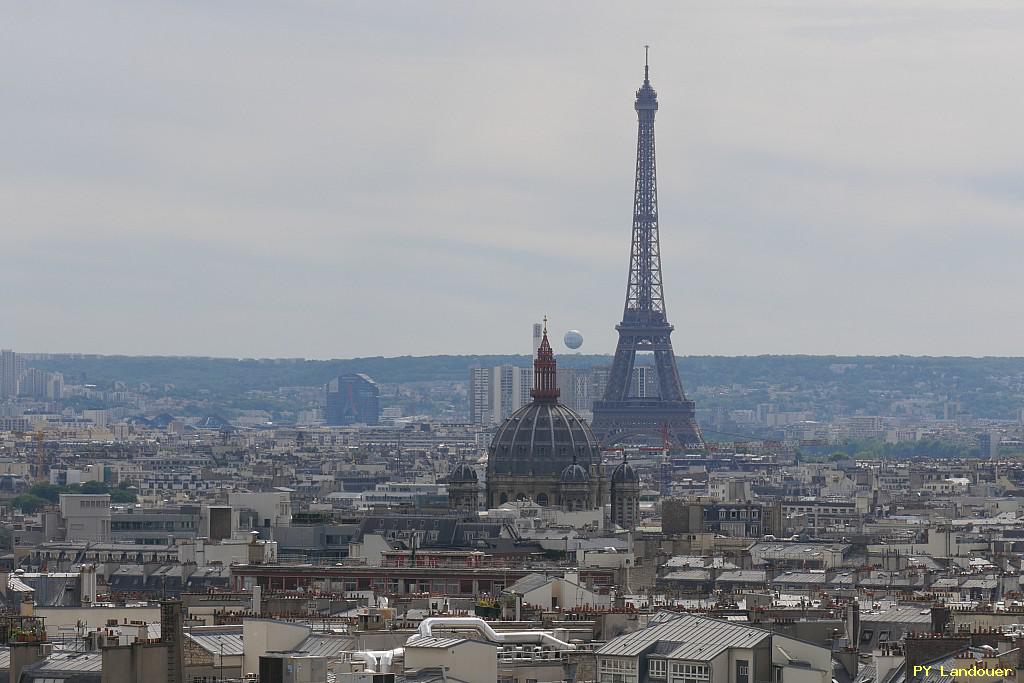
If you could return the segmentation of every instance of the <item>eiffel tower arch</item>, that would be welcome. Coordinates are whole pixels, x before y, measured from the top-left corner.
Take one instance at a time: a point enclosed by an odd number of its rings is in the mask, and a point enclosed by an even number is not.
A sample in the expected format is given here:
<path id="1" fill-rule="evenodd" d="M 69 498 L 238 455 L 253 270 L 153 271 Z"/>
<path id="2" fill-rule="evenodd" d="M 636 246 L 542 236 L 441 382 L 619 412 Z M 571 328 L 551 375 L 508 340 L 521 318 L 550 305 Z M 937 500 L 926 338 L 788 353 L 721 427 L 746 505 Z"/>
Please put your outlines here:
<path id="1" fill-rule="evenodd" d="M 635 107 L 638 117 L 638 132 L 632 237 L 629 274 L 622 322 L 616 326 L 619 337 L 603 399 L 594 402 L 592 429 L 605 447 L 638 437 L 668 441 L 677 446 L 703 449 L 704 441 L 695 418 L 695 405 L 684 394 L 671 341 L 672 325 L 668 323 L 663 292 L 659 234 L 654 119 L 658 108 L 657 95 L 649 81 L 649 67 L 645 62 L 645 79 L 636 96 Z M 631 395 L 637 352 L 652 354 L 658 386 L 657 396 Z"/>

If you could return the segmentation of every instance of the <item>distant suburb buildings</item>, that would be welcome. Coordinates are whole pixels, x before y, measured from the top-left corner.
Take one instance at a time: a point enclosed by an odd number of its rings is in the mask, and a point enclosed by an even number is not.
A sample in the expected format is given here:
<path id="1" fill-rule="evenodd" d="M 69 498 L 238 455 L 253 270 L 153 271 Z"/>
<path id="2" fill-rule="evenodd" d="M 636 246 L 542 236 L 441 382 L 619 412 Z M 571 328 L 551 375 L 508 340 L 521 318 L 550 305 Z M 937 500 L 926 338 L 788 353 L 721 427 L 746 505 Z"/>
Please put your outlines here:
<path id="1" fill-rule="evenodd" d="M 359 373 L 348 373 L 331 380 L 326 387 L 325 421 L 327 425 L 336 426 L 359 424 L 376 425 L 380 419 L 379 389 L 376 383 L 367 375 Z"/>

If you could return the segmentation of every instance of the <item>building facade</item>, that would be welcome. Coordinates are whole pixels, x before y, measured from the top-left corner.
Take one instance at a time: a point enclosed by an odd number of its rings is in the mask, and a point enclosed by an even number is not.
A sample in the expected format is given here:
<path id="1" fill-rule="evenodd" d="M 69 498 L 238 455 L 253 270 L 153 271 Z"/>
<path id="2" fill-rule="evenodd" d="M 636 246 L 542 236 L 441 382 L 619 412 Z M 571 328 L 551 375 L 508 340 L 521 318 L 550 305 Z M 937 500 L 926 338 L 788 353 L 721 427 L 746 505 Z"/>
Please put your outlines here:
<path id="1" fill-rule="evenodd" d="M 325 420 L 328 425 L 337 426 L 356 424 L 377 425 L 380 417 L 379 389 L 376 383 L 365 374 L 350 373 L 341 375 L 326 385 L 326 397 Z"/>
<path id="2" fill-rule="evenodd" d="M 23 370 L 23 365 L 21 357 L 12 350 L 0 350 L 0 398 L 8 398 L 17 396 L 20 376 Z"/>
<path id="3" fill-rule="evenodd" d="M 60 494 L 59 503 L 61 520 L 65 530 L 65 538 L 70 541 L 110 542 L 111 538 L 111 507 L 109 494 Z"/>
<path id="4" fill-rule="evenodd" d="M 473 424 L 487 425 L 496 424 L 530 402 L 531 369 L 510 365 L 503 365 L 486 368 L 471 368 L 470 372 L 468 393 L 470 420 Z"/>

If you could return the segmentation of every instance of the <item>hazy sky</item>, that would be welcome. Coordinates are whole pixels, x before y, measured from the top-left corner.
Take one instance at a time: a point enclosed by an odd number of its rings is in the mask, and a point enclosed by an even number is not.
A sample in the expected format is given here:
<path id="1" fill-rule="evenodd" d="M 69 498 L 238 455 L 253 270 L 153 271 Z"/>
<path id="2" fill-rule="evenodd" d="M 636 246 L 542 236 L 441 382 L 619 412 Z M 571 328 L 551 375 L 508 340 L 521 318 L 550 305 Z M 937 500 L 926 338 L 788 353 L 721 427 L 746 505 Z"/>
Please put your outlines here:
<path id="1" fill-rule="evenodd" d="M 636 129 L 632 95 L 642 80 L 643 44 L 651 44 L 652 81 L 659 94 L 657 145 L 666 301 L 678 355 L 778 353 L 1024 355 L 1024 319 L 1019 302 L 1024 282 L 1024 3 L 981 0 L 607 3 L 585 2 L 96 2 L 7 2 L 0 14 L 0 346 L 26 351 L 312 357 L 528 352 L 531 323 L 547 313 L 558 336 L 571 326 L 584 332 L 584 352 L 611 352 L 622 309 L 627 271 Z"/>

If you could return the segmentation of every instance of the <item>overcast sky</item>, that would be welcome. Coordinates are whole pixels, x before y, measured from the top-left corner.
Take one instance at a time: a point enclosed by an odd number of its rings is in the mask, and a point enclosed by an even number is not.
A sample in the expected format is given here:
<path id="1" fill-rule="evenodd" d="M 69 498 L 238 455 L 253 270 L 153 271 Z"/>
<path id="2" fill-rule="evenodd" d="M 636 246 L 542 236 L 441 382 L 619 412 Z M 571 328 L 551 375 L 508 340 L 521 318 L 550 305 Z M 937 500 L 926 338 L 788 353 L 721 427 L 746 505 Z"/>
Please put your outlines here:
<path id="1" fill-rule="evenodd" d="M 677 354 L 843 354 L 1024 355 L 1024 132 L 1024 3 L 979 0 L 611 3 L 581 2 L 96 2 L 6 3 L 0 15 L 0 346 L 26 351 L 329 358 L 374 355 L 529 352 L 530 324 L 546 313 L 556 334 L 579 328 L 589 353 L 611 352 L 625 293 L 635 152 L 634 92 L 642 80 L 643 44 L 651 44 L 651 79 L 658 92 L 657 143 L 665 294 Z"/>

